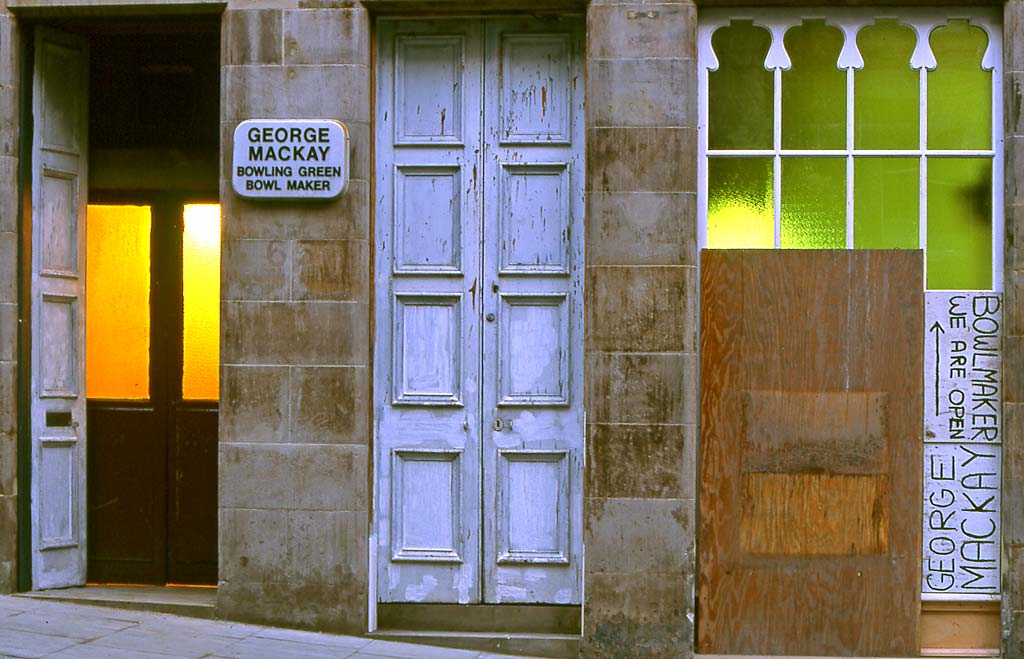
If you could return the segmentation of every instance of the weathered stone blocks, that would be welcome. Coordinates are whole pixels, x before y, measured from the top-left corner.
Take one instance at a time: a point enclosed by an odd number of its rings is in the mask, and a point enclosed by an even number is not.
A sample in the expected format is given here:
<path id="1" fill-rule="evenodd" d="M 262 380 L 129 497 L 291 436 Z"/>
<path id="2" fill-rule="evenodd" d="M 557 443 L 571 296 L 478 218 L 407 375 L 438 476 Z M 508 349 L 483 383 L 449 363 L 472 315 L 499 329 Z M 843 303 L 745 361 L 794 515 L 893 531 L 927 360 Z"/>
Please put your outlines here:
<path id="1" fill-rule="evenodd" d="M 589 423 L 613 422 L 687 424 L 697 423 L 697 408 L 696 383 L 697 379 L 696 356 L 670 353 L 633 354 L 627 353 L 589 353 L 586 361 L 588 389 L 587 406 Z"/>
<path id="2" fill-rule="evenodd" d="M 368 465 L 368 450 L 366 446 L 314 444 L 274 444 L 268 443 L 242 444 L 221 444 L 220 457 L 220 473 L 222 480 L 221 504 L 223 508 L 240 508 L 293 510 L 368 511 L 367 487 L 354 487 L 356 483 L 365 484 Z"/>
<path id="3" fill-rule="evenodd" d="M 290 242 L 253 239 L 223 241 L 221 255 L 222 270 L 228 275 L 223 278 L 222 300 L 269 301 L 282 301 L 290 299 L 292 258 Z"/>
<path id="4" fill-rule="evenodd" d="M 222 365 L 221 370 L 221 394 L 219 428 L 220 436 L 236 442 L 282 442 L 287 440 L 290 370 L 287 366 Z"/>
<path id="5" fill-rule="evenodd" d="M 230 364 L 281 364 L 298 365 L 307 364 L 352 365 L 365 363 L 368 343 L 368 304 L 352 302 L 239 302 L 227 301 L 222 304 L 222 362 Z"/>
<path id="6" fill-rule="evenodd" d="M 657 2 L 594 2 L 588 10 L 588 58 L 696 58 L 696 7 L 689 3 Z"/>
<path id="7" fill-rule="evenodd" d="M 696 451 L 697 433 L 694 425 L 648 425 L 593 423 L 588 425 L 585 488 L 588 497 L 599 498 L 613 497 L 643 499 L 693 499 L 695 495 Z"/>
<path id="8" fill-rule="evenodd" d="M 697 261 L 696 234 L 696 194 L 687 192 L 594 192 L 586 196 L 586 237 L 588 266 L 609 265 L 695 265 Z"/>
<path id="9" fill-rule="evenodd" d="M 291 372 L 289 441 L 369 445 L 370 378 L 367 367 L 333 367 L 293 367 Z"/>
<path id="10" fill-rule="evenodd" d="M 361 9 L 304 9 L 284 11 L 284 30 L 283 43 L 285 64 L 358 64 L 369 65 L 369 20 L 367 12 Z"/>
<path id="11" fill-rule="evenodd" d="M 294 271 L 292 298 L 298 300 L 338 300 L 369 301 L 369 243 L 361 240 L 321 240 L 317 241 L 299 241 L 295 244 Z"/>
<path id="12" fill-rule="evenodd" d="M 282 38 L 282 11 L 274 9 L 260 10 L 232 10 L 224 13 L 222 33 L 225 41 L 222 48 L 223 64 L 230 66 L 235 65 L 262 64 L 281 64 L 283 59 Z"/>
<path id="13" fill-rule="evenodd" d="M 696 316 L 696 300 L 694 294 L 696 277 L 695 268 L 677 267 L 591 266 L 587 268 L 586 290 L 586 350 L 591 351 L 683 352 L 692 353 L 696 351 L 696 327 L 689 319 Z"/>
<path id="14" fill-rule="evenodd" d="M 696 157 L 690 158 L 682 154 L 696 153 L 696 129 L 685 127 L 623 127 L 587 128 L 587 178 L 586 191 L 591 192 L 627 191 L 686 192 L 696 191 Z"/>

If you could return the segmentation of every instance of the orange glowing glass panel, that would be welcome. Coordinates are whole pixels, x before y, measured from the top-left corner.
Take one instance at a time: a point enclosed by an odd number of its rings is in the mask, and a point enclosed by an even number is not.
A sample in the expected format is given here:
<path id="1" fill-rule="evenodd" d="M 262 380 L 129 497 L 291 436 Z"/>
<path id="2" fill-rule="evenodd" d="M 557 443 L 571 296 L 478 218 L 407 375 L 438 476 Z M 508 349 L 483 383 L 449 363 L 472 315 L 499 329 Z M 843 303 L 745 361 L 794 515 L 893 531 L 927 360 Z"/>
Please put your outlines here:
<path id="1" fill-rule="evenodd" d="M 88 398 L 119 399 L 145 399 L 149 397 L 150 297 L 150 246 L 151 212 L 148 206 L 108 205 L 89 205 L 87 210 L 86 327 L 86 392 Z"/>
<path id="2" fill-rule="evenodd" d="M 193 400 L 214 400 L 219 398 L 219 320 L 220 256 L 220 206 L 216 204 L 194 204 L 184 206 L 183 267 L 183 365 L 182 386 L 183 398 Z"/>

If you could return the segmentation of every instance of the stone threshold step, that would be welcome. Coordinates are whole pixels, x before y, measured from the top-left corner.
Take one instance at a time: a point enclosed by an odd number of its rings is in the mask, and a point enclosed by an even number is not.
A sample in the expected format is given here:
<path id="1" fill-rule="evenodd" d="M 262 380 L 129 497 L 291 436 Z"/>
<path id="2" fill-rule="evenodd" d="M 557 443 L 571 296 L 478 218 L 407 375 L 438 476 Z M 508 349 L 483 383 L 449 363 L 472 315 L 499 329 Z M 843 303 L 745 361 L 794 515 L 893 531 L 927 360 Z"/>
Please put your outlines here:
<path id="1" fill-rule="evenodd" d="M 216 589 L 167 586 L 88 586 L 81 587 L 35 591 L 16 594 L 21 597 L 119 609 L 170 614 L 194 618 L 211 619 L 215 618 Z"/>
<path id="2" fill-rule="evenodd" d="M 368 635 L 382 640 L 395 641 L 461 649 L 556 659 L 574 659 L 579 656 L 581 636 L 573 634 L 447 631 L 434 631 L 391 629 L 380 629 Z"/>

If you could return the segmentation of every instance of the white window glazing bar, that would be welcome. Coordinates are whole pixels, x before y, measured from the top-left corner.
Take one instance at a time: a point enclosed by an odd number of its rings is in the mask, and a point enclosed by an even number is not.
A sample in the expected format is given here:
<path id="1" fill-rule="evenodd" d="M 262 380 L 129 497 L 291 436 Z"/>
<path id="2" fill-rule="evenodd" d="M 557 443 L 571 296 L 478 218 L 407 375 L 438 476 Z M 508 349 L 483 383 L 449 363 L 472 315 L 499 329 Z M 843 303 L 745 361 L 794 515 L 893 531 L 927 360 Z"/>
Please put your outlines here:
<path id="1" fill-rule="evenodd" d="M 854 115 L 854 99 L 855 69 L 851 66 L 846 69 L 847 82 L 846 89 L 847 93 L 846 104 L 846 233 L 846 249 L 854 248 Z M 849 38 L 848 34 L 844 35 Z"/>
<path id="2" fill-rule="evenodd" d="M 786 157 L 845 157 L 847 161 L 846 220 L 846 248 L 854 248 L 855 186 L 855 157 L 914 157 L 919 159 L 919 242 L 922 249 L 927 249 L 927 158 L 993 158 L 992 213 L 992 289 L 1003 290 L 1003 192 L 1001 182 L 1004 168 L 1002 148 L 1001 12 L 996 8 L 972 7 L 883 9 L 831 8 L 824 10 L 793 8 L 774 8 L 769 12 L 759 9 L 708 9 L 701 14 L 698 72 L 699 92 L 698 108 L 699 148 L 698 240 L 701 247 L 707 246 L 708 157 L 773 157 L 773 227 L 775 248 L 781 247 L 782 159 Z M 856 50 L 856 36 L 860 29 L 886 19 L 894 20 L 915 30 L 919 40 L 910 64 L 920 71 L 920 149 L 853 149 L 854 71 L 864 64 Z M 839 64 L 847 71 L 847 148 L 825 150 L 781 149 L 782 72 L 791 66 L 782 39 L 789 28 L 814 19 L 822 19 L 844 32 L 844 53 Z M 707 131 L 708 105 L 708 71 L 717 69 L 718 61 L 709 41 L 715 30 L 735 20 L 750 20 L 771 33 L 772 44 L 764 66 L 773 72 L 773 148 L 736 150 L 709 149 Z M 934 69 L 935 63 L 928 40 L 933 29 L 956 19 L 964 19 L 988 33 L 989 45 L 983 60 L 983 68 L 992 71 L 993 106 L 992 121 L 992 149 L 927 149 L 927 69 Z"/>
<path id="3" fill-rule="evenodd" d="M 922 259 L 922 275 L 925 290 L 928 289 L 927 270 L 928 266 L 927 251 L 927 133 L 927 68 L 922 66 L 919 70 L 919 143 L 920 147 L 919 166 L 919 248 L 923 250 L 926 257 Z M 922 38 L 927 38 L 927 32 Z"/>
<path id="4" fill-rule="evenodd" d="M 781 149 L 782 129 L 781 125 L 782 107 L 782 70 L 780 66 L 773 69 L 774 89 L 773 112 L 773 145 L 774 149 L 773 162 L 773 212 L 774 248 L 781 248 L 781 222 L 782 170 Z"/>
<path id="5" fill-rule="evenodd" d="M 766 149 L 736 150 L 706 149 L 705 154 L 709 156 L 724 157 L 772 156 L 777 153 L 784 157 L 790 156 L 807 157 L 841 157 L 849 155 L 860 157 L 919 157 L 923 155 L 930 157 L 993 157 L 997 152 L 991 149 L 971 150 L 906 149 L 908 150 L 846 149 L 817 150 L 783 149 L 777 151 Z"/>

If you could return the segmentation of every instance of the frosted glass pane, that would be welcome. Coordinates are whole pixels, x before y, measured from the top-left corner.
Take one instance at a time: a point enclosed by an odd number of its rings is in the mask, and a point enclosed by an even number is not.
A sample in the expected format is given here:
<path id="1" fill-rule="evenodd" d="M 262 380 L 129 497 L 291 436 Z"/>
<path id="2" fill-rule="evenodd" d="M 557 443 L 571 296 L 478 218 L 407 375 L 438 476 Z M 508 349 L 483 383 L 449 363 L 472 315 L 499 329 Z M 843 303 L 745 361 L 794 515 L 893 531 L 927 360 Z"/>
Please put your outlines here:
<path id="1" fill-rule="evenodd" d="M 882 21 L 861 29 L 857 37 L 858 46 L 864 61 L 863 69 L 855 71 L 854 92 L 854 131 L 855 147 L 863 149 L 918 149 L 920 140 L 919 130 L 920 110 L 919 104 L 920 88 L 920 73 L 910 67 L 910 60 L 916 45 L 916 33 L 910 28 L 891 21 Z"/>
<path id="2" fill-rule="evenodd" d="M 930 43 L 937 62 L 937 68 L 927 74 L 928 94 L 928 147 L 932 149 L 991 149 L 992 106 L 991 101 L 991 72 L 981 69 L 982 59 L 988 44 L 988 37 L 981 28 L 970 26 L 965 20 L 955 20 L 931 33 Z"/>
<path id="3" fill-rule="evenodd" d="M 708 182 L 709 190 L 707 247 L 712 248 L 772 248 L 774 244 L 772 158 L 708 158 Z"/>
<path id="4" fill-rule="evenodd" d="M 182 389 L 184 399 L 219 399 L 219 320 L 220 256 L 220 206 L 215 204 L 197 205 L 186 205 L 184 209 L 183 264 L 183 366 Z"/>
<path id="5" fill-rule="evenodd" d="M 929 158 L 928 163 L 927 199 L 928 207 L 927 253 L 927 277 L 929 289 L 990 289 L 992 285 L 992 161 L 986 158 Z"/>
<path id="6" fill-rule="evenodd" d="M 748 21 L 737 21 L 715 31 L 712 37 L 712 45 L 719 62 L 719 69 L 709 72 L 709 147 L 713 149 L 771 149 L 773 144 L 773 74 L 763 66 L 771 43 L 771 35 L 766 29 L 754 26 Z"/>
<path id="7" fill-rule="evenodd" d="M 87 209 L 86 241 L 87 245 L 86 278 L 86 392 L 88 398 L 122 399 L 145 399 L 149 397 L 150 303 L 150 247 L 151 213 L 149 206 L 130 206 L 89 205 Z"/>
<path id="8" fill-rule="evenodd" d="M 787 30 L 784 41 L 792 63 L 791 69 L 782 73 L 782 148 L 815 148 L 834 149 L 845 148 L 846 94 L 846 72 L 837 68 L 838 58 L 843 45 L 843 33 L 837 28 L 825 25 L 820 21 L 810 21 Z"/>
<path id="9" fill-rule="evenodd" d="M 870 249 L 915 249 L 919 247 L 919 160 L 915 158 L 857 158 L 854 162 L 854 247 Z"/>
<path id="10" fill-rule="evenodd" d="M 845 201 L 846 160 L 842 158 L 784 158 L 782 162 L 781 225 L 781 248 L 806 248 L 829 249 L 845 248 L 846 242 Z"/>

